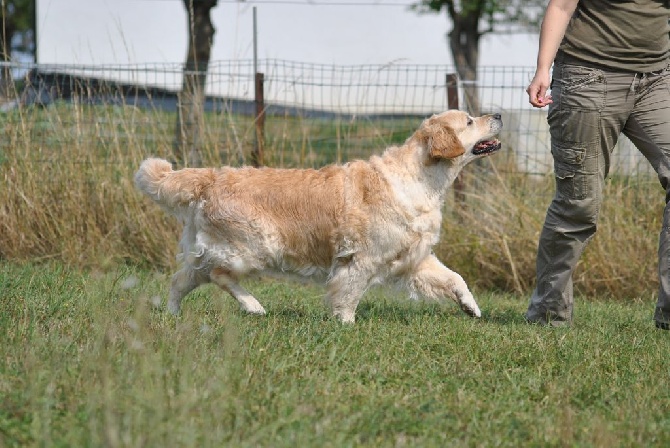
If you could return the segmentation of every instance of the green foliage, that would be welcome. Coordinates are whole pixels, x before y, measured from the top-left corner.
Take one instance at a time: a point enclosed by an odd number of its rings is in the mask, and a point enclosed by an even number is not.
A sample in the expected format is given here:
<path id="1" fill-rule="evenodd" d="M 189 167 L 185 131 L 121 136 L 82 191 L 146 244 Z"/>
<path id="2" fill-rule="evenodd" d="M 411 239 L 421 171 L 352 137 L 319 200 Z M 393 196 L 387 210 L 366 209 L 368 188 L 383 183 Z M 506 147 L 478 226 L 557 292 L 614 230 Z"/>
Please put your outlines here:
<path id="1" fill-rule="evenodd" d="M 555 329 L 526 325 L 522 319 L 527 297 L 486 294 L 477 296 L 483 311 L 482 320 L 471 320 L 451 304 L 412 302 L 383 290 L 372 290 L 361 304 L 356 325 L 344 327 L 328 317 L 318 288 L 278 282 L 252 282 L 247 285 L 269 312 L 265 317 L 243 315 L 234 300 L 216 288 L 201 288 L 185 300 L 182 315 L 176 318 L 157 308 L 170 280 L 163 274 L 128 268 L 82 272 L 60 264 L 32 265 L 0 263 L 0 295 L 2 299 L 0 360 L 0 446 L 234 446 L 238 447 L 445 446 L 543 446 L 666 446 L 670 443 L 669 388 L 662 387 L 669 371 L 668 333 L 653 329 L 651 300 L 611 303 L 577 301 L 577 321 L 572 329 Z"/>
<path id="2" fill-rule="evenodd" d="M 470 17 L 476 18 L 479 31 L 484 33 L 491 32 L 503 32 L 536 30 L 540 23 L 547 2 L 542 0 L 422 0 L 411 5 L 412 9 L 420 13 L 440 13 L 443 9 L 449 18 L 454 22 Z M 484 23 L 488 27 L 483 29 Z"/>
<path id="3" fill-rule="evenodd" d="M 7 44 L 11 41 L 12 36 L 17 32 L 22 32 L 31 30 L 34 31 L 35 21 L 35 0 L 0 0 L 0 57 L 2 57 Z"/>
<path id="4" fill-rule="evenodd" d="M 35 4 L 35 0 L 2 0 L 0 8 L 0 19 L 4 23 L 12 23 L 17 31 L 24 31 L 31 30 L 34 24 Z"/>

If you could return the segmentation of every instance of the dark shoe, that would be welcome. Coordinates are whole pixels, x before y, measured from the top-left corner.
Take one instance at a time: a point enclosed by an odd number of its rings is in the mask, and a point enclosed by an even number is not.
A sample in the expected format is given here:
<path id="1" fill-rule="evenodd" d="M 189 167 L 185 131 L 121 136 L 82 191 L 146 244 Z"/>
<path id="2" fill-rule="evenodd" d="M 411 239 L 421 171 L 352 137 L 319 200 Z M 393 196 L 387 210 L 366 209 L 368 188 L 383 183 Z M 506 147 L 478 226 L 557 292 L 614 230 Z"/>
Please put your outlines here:
<path id="1" fill-rule="evenodd" d="M 526 323 L 531 324 L 542 326 L 555 327 L 567 327 L 571 326 L 571 322 L 558 317 L 555 313 L 549 312 L 542 314 L 533 313 L 529 310 L 525 315 Z"/>
<path id="2" fill-rule="evenodd" d="M 548 327 L 567 327 L 571 326 L 571 322 L 560 320 L 551 320 L 547 321 L 546 319 L 542 318 L 534 318 L 532 319 L 525 315 L 525 320 L 528 324 L 541 326 Z"/>
<path id="3" fill-rule="evenodd" d="M 655 321 L 655 325 L 657 329 L 666 330 L 670 330 L 670 324 L 669 322 L 665 322 Z"/>

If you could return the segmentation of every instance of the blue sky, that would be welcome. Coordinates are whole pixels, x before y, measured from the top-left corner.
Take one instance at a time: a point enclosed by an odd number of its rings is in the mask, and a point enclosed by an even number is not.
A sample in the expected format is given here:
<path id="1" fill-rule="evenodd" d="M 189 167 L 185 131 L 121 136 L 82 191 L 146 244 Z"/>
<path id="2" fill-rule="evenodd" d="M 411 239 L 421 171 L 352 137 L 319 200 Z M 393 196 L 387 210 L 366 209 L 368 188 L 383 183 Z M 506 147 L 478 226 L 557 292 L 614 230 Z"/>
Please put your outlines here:
<path id="1" fill-rule="evenodd" d="M 413 64 L 452 64 L 444 36 L 450 27 L 445 15 L 420 15 L 408 10 L 409 0 L 364 0 L 357 5 L 345 5 L 353 0 L 330 0 L 325 2 L 302 0 L 266 0 L 256 3 L 219 0 L 219 5 L 212 10 L 212 18 L 217 29 L 212 55 L 212 60 L 249 59 L 253 58 L 253 30 L 252 5 L 257 7 L 258 57 L 330 64 L 384 64 L 398 62 Z M 183 62 L 186 50 L 186 16 L 181 0 L 37 0 L 39 62 L 65 64 L 124 64 L 128 63 Z M 527 35 L 491 35 L 484 38 L 481 47 L 480 66 L 531 66 L 535 63 L 537 36 Z"/>

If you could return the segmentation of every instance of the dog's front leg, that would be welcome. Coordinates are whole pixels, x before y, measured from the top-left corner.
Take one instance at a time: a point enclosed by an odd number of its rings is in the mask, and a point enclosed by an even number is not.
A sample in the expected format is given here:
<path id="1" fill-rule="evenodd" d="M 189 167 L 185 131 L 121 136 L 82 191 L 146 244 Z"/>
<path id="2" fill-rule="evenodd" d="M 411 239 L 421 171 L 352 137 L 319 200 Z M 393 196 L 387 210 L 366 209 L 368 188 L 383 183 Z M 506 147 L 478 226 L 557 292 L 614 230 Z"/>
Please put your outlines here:
<path id="1" fill-rule="evenodd" d="M 206 280 L 196 273 L 193 269 L 188 266 L 183 266 L 180 270 L 173 275 L 171 285 L 168 302 L 168 310 L 175 315 L 179 314 L 182 299 L 189 293 L 200 285 L 207 282 Z"/>
<path id="2" fill-rule="evenodd" d="M 326 297 L 326 301 L 330 307 L 333 315 L 343 323 L 354 323 L 356 309 L 359 302 L 369 285 L 371 275 L 369 275 L 368 270 L 362 268 L 352 261 L 348 259 L 348 263 L 336 266 L 328 283 L 328 291 Z"/>
<path id="3" fill-rule="evenodd" d="M 430 255 L 420 263 L 409 282 L 409 289 L 431 299 L 438 300 L 448 297 L 454 300 L 464 312 L 473 317 L 481 317 L 481 312 L 472 294 L 469 290 L 466 283 L 460 275 L 444 266 L 434 255 Z"/>

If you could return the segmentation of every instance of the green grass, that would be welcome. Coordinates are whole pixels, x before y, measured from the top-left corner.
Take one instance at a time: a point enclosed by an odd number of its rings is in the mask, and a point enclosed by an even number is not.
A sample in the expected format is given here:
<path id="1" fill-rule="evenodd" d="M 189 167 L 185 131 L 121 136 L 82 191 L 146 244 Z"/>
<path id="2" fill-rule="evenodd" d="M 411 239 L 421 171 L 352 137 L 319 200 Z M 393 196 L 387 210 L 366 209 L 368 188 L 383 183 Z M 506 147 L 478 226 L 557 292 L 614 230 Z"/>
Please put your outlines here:
<path id="1" fill-rule="evenodd" d="M 243 315 L 234 301 L 212 286 L 199 289 L 184 301 L 182 316 L 175 318 L 155 307 L 167 295 L 168 275 L 124 267 L 108 272 L 71 270 L 61 264 L 27 265 L 0 263 L 0 446 L 270 446 L 274 447 L 409 446 L 607 446 L 667 446 L 670 442 L 670 334 L 652 328 L 652 299 L 614 302 L 577 300 L 576 321 L 571 329 L 548 329 L 523 323 L 526 297 L 488 293 L 477 295 L 484 317 L 478 321 L 467 318 L 452 304 L 413 303 L 385 290 L 372 290 L 361 303 L 355 326 L 343 326 L 328 317 L 319 287 L 257 280 L 247 285 L 269 312 L 265 317 Z"/>

